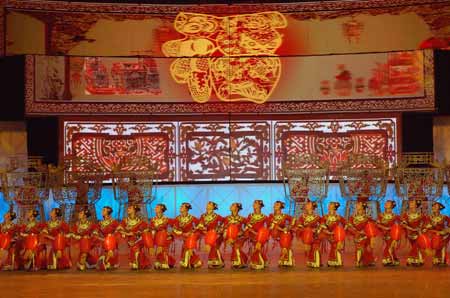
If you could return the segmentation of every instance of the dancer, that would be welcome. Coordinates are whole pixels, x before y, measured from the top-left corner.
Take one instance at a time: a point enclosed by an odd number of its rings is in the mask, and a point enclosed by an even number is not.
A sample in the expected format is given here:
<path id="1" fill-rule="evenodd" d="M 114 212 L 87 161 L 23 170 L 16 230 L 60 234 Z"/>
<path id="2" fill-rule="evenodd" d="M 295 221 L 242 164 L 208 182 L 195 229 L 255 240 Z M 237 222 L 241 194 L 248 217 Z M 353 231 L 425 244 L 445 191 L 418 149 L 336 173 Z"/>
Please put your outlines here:
<path id="1" fill-rule="evenodd" d="M 94 252 L 93 247 L 94 249 L 93 237 L 97 228 L 95 224 L 89 220 L 91 213 L 87 207 L 84 207 L 78 214 L 78 220 L 71 230 L 70 236 L 74 239 L 79 241 L 79 248 L 80 248 L 78 260 L 77 265 L 78 270 L 83 271 L 87 269 L 91 269 L 95 268 L 98 260 L 98 256 Z"/>
<path id="2" fill-rule="evenodd" d="M 98 240 L 97 244 L 98 248 L 101 252 L 97 262 L 97 270 L 104 271 L 112 269 L 117 269 L 119 266 L 119 257 L 117 241 L 115 234 L 116 231 L 119 226 L 118 222 L 112 218 L 113 209 L 109 206 L 105 206 L 102 210 L 102 215 L 103 219 L 99 222 L 97 228 L 93 233 Z"/>
<path id="3" fill-rule="evenodd" d="M 373 220 L 368 216 L 367 211 L 367 203 L 361 201 L 356 203 L 356 207 L 355 214 L 351 216 L 347 225 L 347 228 L 354 237 L 355 249 L 355 267 L 371 266 L 375 266 L 375 261 L 373 253 L 372 244 L 373 235 L 366 235 L 366 227 L 369 223 L 373 223 Z"/>
<path id="4" fill-rule="evenodd" d="M 127 207 L 127 217 L 123 219 L 117 230 L 122 236 L 122 237 L 127 239 L 127 243 L 129 248 L 129 265 L 132 270 L 146 269 L 150 267 L 150 261 L 147 255 L 146 256 L 141 236 L 141 235 L 147 227 L 146 223 L 142 219 L 139 215 L 140 207 L 136 205 Z"/>
<path id="5" fill-rule="evenodd" d="M 432 234 L 433 261 L 433 265 L 440 266 L 444 266 L 448 264 L 446 260 L 447 256 L 447 247 L 449 240 L 449 235 L 447 231 L 450 224 L 450 218 L 440 213 L 445 207 L 444 205 L 438 202 L 434 202 L 432 205 L 432 211 L 431 215 L 427 219 L 425 228 Z"/>
<path id="6" fill-rule="evenodd" d="M 31 209 L 27 213 L 27 222 L 21 227 L 20 231 L 20 235 L 22 239 L 22 245 L 21 262 L 23 269 L 31 271 L 36 271 L 47 268 L 46 260 L 46 253 L 47 253 L 45 244 L 41 243 L 40 242 L 39 236 L 42 230 L 45 226 L 45 224 L 40 223 L 36 220 L 40 215 L 38 210 Z"/>
<path id="7" fill-rule="evenodd" d="M 224 221 L 224 238 L 226 239 L 226 243 L 230 245 L 232 248 L 231 258 L 232 268 L 237 269 L 247 268 L 247 255 L 243 251 L 243 246 L 245 242 L 244 231 L 245 222 L 245 218 L 239 215 L 239 211 L 242 210 L 242 203 L 233 203 L 230 207 L 231 215 L 227 216 Z M 230 235 L 234 229 L 236 231 L 236 235 Z"/>
<path id="8" fill-rule="evenodd" d="M 169 227 L 172 223 L 170 219 L 164 214 L 167 209 L 164 204 L 157 204 L 155 207 L 155 217 L 152 218 L 150 222 L 150 229 L 155 238 L 156 250 L 156 259 L 154 263 L 154 269 L 169 269 L 175 267 L 175 259 L 169 253 L 169 247 L 171 242 L 173 238 L 169 235 L 168 230 Z"/>
<path id="9" fill-rule="evenodd" d="M 285 207 L 284 203 L 280 201 L 275 201 L 273 208 L 273 214 L 270 215 L 268 219 L 269 227 L 273 239 L 279 243 L 281 250 L 280 256 L 278 261 L 278 265 L 285 267 L 290 267 L 294 266 L 294 262 L 293 253 L 291 248 L 292 242 L 292 236 L 291 227 L 296 224 L 294 219 L 290 216 L 282 212 Z"/>
<path id="10" fill-rule="evenodd" d="M 339 267 L 343 266 L 343 255 L 344 241 L 336 238 L 339 235 L 335 235 L 335 232 L 338 227 L 344 228 L 346 226 L 346 222 L 344 218 L 337 213 L 337 211 L 340 206 L 340 202 L 330 202 L 328 205 L 328 214 L 324 215 L 322 218 L 321 224 L 322 230 L 325 234 L 330 245 L 328 258 L 327 265 L 330 267 Z"/>
<path id="11" fill-rule="evenodd" d="M 315 211 L 317 207 L 317 203 L 309 201 L 305 205 L 303 214 L 299 218 L 297 222 L 297 227 L 302 233 L 305 246 L 305 252 L 307 255 L 307 266 L 313 268 L 318 268 L 322 266 L 321 262 L 320 247 L 320 242 L 319 236 L 321 229 L 321 218 Z M 312 237 L 305 237 L 309 232 Z"/>
<path id="12" fill-rule="evenodd" d="M 395 224 L 399 224 L 400 220 L 399 216 L 394 213 L 393 210 L 396 206 L 396 202 L 391 200 L 386 200 L 384 207 L 385 211 L 378 216 L 377 226 L 381 229 L 383 236 L 385 247 L 384 245 L 383 257 L 382 262 L 384 266 L 398 266 L 400 263 L 396 253 L 398 245 L 398 240 L 392 239 L 391 232 L 392 229 Z"/>
<path id="13" fill-rule="evenodd" d="M 425 226 L 426 218 L 421 212 L 418 208 L 420 208 L 422 202 L 419 200 L 409 200 L 408 205 L 408 210 L 403 214 L 401 218 L 401 222 L 402 226 L 406 229 L 407 238 L 410 244 L 411 248 L 408 254 L 407 261 L 407 266 L 422 266 L 424 263 L 423 257 L 417 241 L 420 234 Z"/>
<path id="14" fill-rule="evenodd" d="M 250 256 L 250 260 L 249 265 L 251 269 L 258 270 L 264 269 L 268 264 L 268 260 L 265 252 L 264 251 L 264 243 L 257 242 L 257 236 L 260 229 L 268 227 L 268 220 L 267 216 L 263 214 L 261 210 L 264 206 L 263 200 L 255 200 L 253 204 L 253 213 L 249 214 L 246 220 L 246 224 L 245 231 L 246 237 L 250 242 L 251 247 Z"/>
<path id="15" fill-rule="evenodd" d="M 181 254 L 181 259 L 180 264 L 182 268 L 198 268 L 202 266 L 202 262 L 197 254 L 196 255 L 195 249 L 197 245 L 198 236 L 198 232 L 196 231 L 196 227 L 200 221 L 195 217 L 188 213 L 192 208 L 191 204 L 187 203 L 182 203 L 180 210 L 180 215 L 175 218 L 173 226 L 173 233 L 183 239 L 183 246 Z"/>
<path id="16" fill-rule="evenodd" d="M 60 208 L 53 208 L 50 213 L 50 219 L 45 226 L 42 232 L 45 236 L 45 238 L 51 241 L 51 249 L 48 255 L 47 264 L 47 268 L 50 270 L 71 269 L 72 264 L 66 249 L 68 246 L 67 235 L 69 232 L 69 227 L 62 219 L 62 212 Z"/>
<path id="17" fill-rule="evenodd" d="M 4 218 L 4 222 L 0 226 L 0 236 L 3 240 L 2 247 L 0 247 L 0 270 L 17 270 L 16 249 L 16 238 L 19 231 L 19 227 L 13 222 L 16 218 L 16 212 L 10 211 L 5 213 Z"/>
<path id="18" fill-rule="evenodd" d="M 213 243 L 207 244 L 207 249 L 209 250 L 208 257 L 208 268 L 220 268 L 224 267 L 224 261 L 222 255 L 220 251 L 220 247 L 223 239 L 222 237 L 223 231 L 223 223 L 224 219 L 214 211 L 218 210 L 218 205 L 211 201 L 207 203 L 206 209 L 206 213 L 202 214 L 200 218 L 199 224 L 196 228 L 200 231 L 206 236 L 210 233 L 218 238 Z"/>

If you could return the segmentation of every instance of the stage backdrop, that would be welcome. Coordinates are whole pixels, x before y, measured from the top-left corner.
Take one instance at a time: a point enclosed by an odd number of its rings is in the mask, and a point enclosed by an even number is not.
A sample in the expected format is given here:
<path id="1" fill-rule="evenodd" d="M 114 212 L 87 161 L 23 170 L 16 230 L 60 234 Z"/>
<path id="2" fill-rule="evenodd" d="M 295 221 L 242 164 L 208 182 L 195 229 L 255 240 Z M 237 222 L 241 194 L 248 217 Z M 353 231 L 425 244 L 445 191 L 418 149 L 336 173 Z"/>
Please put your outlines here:
<path id="1" fill-rule="evenodd" d="M 231 120 L 221 119 L 206 121 L 88 121 L 67 119 L 62 121 L 62 156 L 77 156 L 91 160 L 100 168 L 109 171 L 126 156 L 150 156 L 158 166 L 158 179 L 162 181 L 187 182 L 195 181 L 278 180 L 282 178 L 282 166 L 287 154 L 317 154 L 321 159 L 329 161 L 333 170 L 352 153 L 361 153 L 379 156 L 392 165 L 400 148 L 397 116 L 390 117 L 368 118 L 345 118 L 298 120 Z"/>
<path id="2" fill-rule="evenodd" d="M 373 52 L 416 49 L 426 47 L 448 47 L 450 34 L 449 2 L 445 0 L 382 0 L 360 1 L 328 1 L 308 3 L 236 5 L 161 5 L 75 3 L 69 1 L 13 1 L 2 1 L 5 6 L 1 19 L 1 47 L 8 54 L 34 54 L 100 56 L 123 56 L 146 55 L 158 57 L 173 53 L 188 56 L 200 56 L 221 53 L 229 55 L 276 53 L 281 56 L 311 55 L 318 54 Z"/>
<path id="3" fill-rule="evenodd" d="M 418 50 L 414 51 L 297 57 L 255 56 L 187 57 L 154 58 L 150 57 L 129 58 L 117 57 L 78 57 L 29 55 L 26 59 L 26 113 L 31 114 L 94 114 L 203 113 L 287 112 L 292 113 L 361 111 L 433 110 L 435 105 L 434 90 L 434 63 L 432 50 Z"/>

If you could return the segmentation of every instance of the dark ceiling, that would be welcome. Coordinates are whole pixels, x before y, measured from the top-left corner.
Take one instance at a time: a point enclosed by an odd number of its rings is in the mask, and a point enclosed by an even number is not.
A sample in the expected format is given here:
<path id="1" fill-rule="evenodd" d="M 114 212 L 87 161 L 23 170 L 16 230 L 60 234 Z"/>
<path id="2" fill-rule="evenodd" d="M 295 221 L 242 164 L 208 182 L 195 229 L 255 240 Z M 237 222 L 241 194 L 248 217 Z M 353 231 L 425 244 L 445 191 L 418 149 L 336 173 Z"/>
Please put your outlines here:
<path id="1" fill-rule="evenodd" d="M 298 2 L 296 3 L 303 2 L 326 2 L 339 1 L 337 0 L 305 0 L 301 1 L 297 0 L 298 1 L 282 0 L 268 0 L 270 1 L 256 0 L 196 0 L 198 1 L 190 0 L 186 0 L 182 1 L 178 0 L 121 0 L 90 0 L 62 1 L 60 2 L 83 2 L 106 3 L 126 3 L 149 4 L 244 4 L 249 3 L 247 4 L 270 3 L 293 3 Z"/>

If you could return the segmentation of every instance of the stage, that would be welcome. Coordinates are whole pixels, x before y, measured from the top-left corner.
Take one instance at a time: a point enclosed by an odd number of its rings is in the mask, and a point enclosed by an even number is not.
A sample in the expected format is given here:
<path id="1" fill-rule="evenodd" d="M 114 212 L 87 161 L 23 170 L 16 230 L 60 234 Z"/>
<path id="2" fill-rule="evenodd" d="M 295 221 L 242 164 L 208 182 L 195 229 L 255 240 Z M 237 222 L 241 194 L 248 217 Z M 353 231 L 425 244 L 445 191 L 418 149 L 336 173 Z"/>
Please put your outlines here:
<path id="1" fill-rule="evenodd" d="M 177 269 L 167 272 L 157 272 L 153 270 L 142 272 L 132 272 L 126 269 L 120 269 L 114 272 L 90 272 L 82 273 L 74 271 L 45 273 L 0 272 L 1 297 L 53 297 L 77 298 L 104 297 L 110 298 L 119 297 L 253 297 L 325 297 L 344 298 L 361 297 L 368 298 L 391 297 L 425 297 L 429 298 L 448 297 L 450 290 L 450 268 L 409 268 L 405 267 L 393 268 L 378 267 L 365 269 L 357 269 L 350 266 L 341 269 L 325 268 L 318 270 L 308 269 L 303 266 L 298 266 L 293 269 L 270 268 L 261 272 L 246 270 L 239 271 L 228 269 L 214 270 L 202 269 L 194 271 Z"/>
<path id="2" fill-rule="evenodd" d="M 425 265 L 419 268 L 406 266 L 406 256 L 410 248 L 403 239 L 398 252 L 401 264 L 399 267 L 382 267 L 381 262 L 383 244 L 380 238 L 375 241 L 374 250 L 376 261 L 376 267 L 358 268 L 354 267 L 354 248 L 352 239 L 348 238 L 345 244 L 344 267 L 338 268 L 326 267 L 327 253 L 322 253 L 323 267 L 316 269 L 306 268 L 303 244 L 298 240 L 294 240 L 293 245 L 295 268 L 281 268 L 276 265 L 280 250 L 271 240 L 266 246 L 268 250 L 269 266 L 261 271 L 246 269 L 230 269 L 230 247 L 222 249 L 226 267 L 222 269 L 206 269 L 207 254 L 201 244 L 198 252 L 204 264 L 202 268 L 195 270 L 175 268 L 165 271 L 159 271 L 152 269 L 136 271 L 129 270 L 126 244 L 122 241 L 119 246 L 120 256 L 120 268 L 109 272 L 99 272 L 94 269 L 86 272 L 77 271 L 74 266 L 69 270 L 61 271 L 15 272 L 0 272 L 0 281 L 1 297 L 53 297 L 77 298 L 104 297 L 108 298 L 123 297 L 251 297 L 332 297 L 336 298 L 423 297 L 429 298 L 448 297 L 450 290 L 450 267 L 438 267 L 432 266 L 431 256 L 425 256 Z M 182 243 L 178 243 L 171 252 L 178 260 Z M 73 246 L 71 253 L 74 265 L 78 255 L 77 246 Z M 246 245 L 243 250 L 249 250 Z"/>

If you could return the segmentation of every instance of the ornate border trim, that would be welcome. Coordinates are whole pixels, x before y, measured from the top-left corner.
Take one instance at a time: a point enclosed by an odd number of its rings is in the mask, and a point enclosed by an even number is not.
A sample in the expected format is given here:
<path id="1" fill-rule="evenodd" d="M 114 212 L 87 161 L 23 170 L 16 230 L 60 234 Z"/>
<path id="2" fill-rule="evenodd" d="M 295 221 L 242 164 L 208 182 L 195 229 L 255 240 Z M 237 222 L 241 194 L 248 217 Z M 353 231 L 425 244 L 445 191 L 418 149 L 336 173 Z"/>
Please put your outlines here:
<path id="1" fill-rule="evenodd" d="M 175 14 L 181 11 L 188 12 L 199 12 L 221 14 L 227 14 L 239 11 L 240 13 L 264 11 L 268 9 L 275 10 L 282 12 L 310 12 L 328 10 L 346 10 L 397 7 L 403 7 L 415 5 L 424 5 L 444 3 L 449 1 L 443 0 L 377 0 L 355 1 L 331 1 L 292 3 L 242 4 L 227 5 L 221 4 L 195 5 L 191 4 L 181 5 L 141 4 L 128 4 L 98 3 L 75 2 L 55 1 L 37 1 L 15 0 L 3 0 L 6 2 L 5 6 L 9 9 L 34 10 L 69 11 L 80 12 L 105 13 L 133 13 L 137 14 L 148 13 L 154 13 Z"/>
<path id="2" fill-rule="evenodd" d="M 121 115 L 174 114 L 231 113 L 292 113 L 359 112 L 400 111 L 435 111 L 434 53 L 432 50 L 424 50 L 424 86 L 425 96 L 417 98 L 363 99 L 307 101 L 297 101 L 269 102 L 264 104 L 246 103 L 207 103 L 203 104 L 193 103 L 108 103 L 54 102 L 35 101 L 34 90 L 35 86 L 34 77 L 35 68 L 34 64 L 35 60 L 34 55 L 27 55 L 25 59 L 25 110 L 27 115 L 43 115 L 54 114 L 83 115 L 102 114 Z"/>

